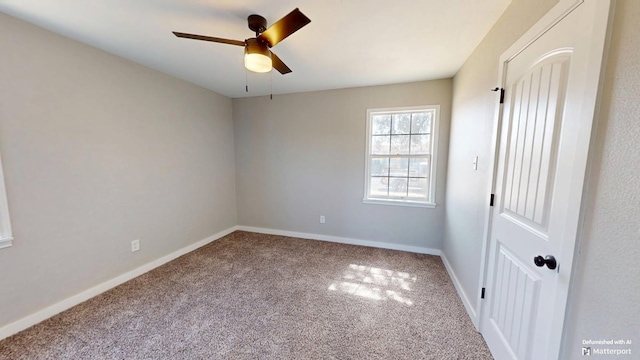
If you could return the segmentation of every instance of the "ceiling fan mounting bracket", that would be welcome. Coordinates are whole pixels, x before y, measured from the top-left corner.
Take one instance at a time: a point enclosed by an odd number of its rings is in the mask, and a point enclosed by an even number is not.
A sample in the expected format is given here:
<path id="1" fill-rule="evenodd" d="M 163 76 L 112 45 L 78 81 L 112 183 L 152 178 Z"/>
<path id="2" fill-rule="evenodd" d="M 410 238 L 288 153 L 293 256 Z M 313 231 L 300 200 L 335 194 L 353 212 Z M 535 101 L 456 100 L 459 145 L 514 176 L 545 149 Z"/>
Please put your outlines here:
<path id="1" fill-rule="evenodd" d="M 259 15 L 253 14 L 248 16 L 248 26 L 251 30 L 255 32 L 257 36 L 263 32 L 267 29 L 267 20 L 263 17 Z"/>

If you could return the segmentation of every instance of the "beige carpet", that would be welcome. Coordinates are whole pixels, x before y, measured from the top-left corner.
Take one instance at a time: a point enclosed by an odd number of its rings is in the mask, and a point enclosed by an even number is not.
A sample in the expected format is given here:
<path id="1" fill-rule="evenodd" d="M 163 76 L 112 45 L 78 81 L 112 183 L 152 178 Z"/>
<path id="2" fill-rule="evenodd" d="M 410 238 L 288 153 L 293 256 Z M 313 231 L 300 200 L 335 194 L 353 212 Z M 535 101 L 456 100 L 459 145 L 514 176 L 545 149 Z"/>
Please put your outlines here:
<path id="1" fill-rule="evenodd" d="M 243 232 L 236 232 L 0 342 L 0 359 L 492 359 L 481 336 L 474 329 L 439 258 L 434 256 Z"/>

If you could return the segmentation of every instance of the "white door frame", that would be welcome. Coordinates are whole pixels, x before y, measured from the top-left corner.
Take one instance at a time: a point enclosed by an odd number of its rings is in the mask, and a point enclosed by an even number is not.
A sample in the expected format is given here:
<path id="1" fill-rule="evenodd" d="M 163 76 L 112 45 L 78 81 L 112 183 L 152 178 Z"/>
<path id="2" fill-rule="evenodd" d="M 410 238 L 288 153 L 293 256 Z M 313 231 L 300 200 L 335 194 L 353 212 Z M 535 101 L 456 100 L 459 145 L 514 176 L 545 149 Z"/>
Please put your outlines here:
<path id="1" fill-rule="evenodd" d="M 504 89 L 506 82 L 505 65 L 533 42 L 539 38 L 581 4 L 585 0 L 561 0 L 557 4 L 502 54 L 499 61 L 498 86 Z M 593 137 L 597 126 L 596 116 L 599 105 L 599 97 L 603 83 L 603 78 L 606 53 L 604 50 L 597 54 L 593 54 L 589 60 L 593 70 L 587 80 L 587 92 L 584 97 L 595 104 L 595 108 L 588 110 L 593 121 L 591 132 L 590 154 L 594 144 Z M 479 289 L 485 288 L 488 276 L 490 233 L 493 213 L 493 209 L 490 205 L 491 198 L 487 195 L 482 245 L 481 261 L 479 279 Z M 500 131 L 502 127 L 503 104 L 497 104 L 494 117 L 491 156 L 490 160 L 491 180 L 488 194 L 495 194 L 500 136 Z M 599 49 L 606 49 L 607 41 L 610 36 L 613 12 L 616 0 L 594 0 L 598 1 L 607 1 L 609 12 L 597 20 L 596 27 L 607 28 L 606 32 L 599 32 L 598 36 L 592 38 L 592 44 Z M 579 230 L 584 223 L 585 203 L 583 193 L 581 203 L 580 214 L 575 235 L 575 243 L 569 240 L 570 245 L 578 249 L 581 241 Z M 478 295 L 476 304 L 477 314 L 477 329 L 483 331 L 483 312 L 488 310 L 485 302 Z M 563 323 L 563 335 L 561 339 L 557 339 L 554 347 L 561 351 L 561 344 L 566 336 L 567 330 Z M 587 170 L 589 165 L 588 154 L 581 154 L 587 162 Z M 577 262 L 573 262 L 570 274 L 572 274 Z M 570 279 L 570 289 L 574 280 Z M 566 319 L 566 306 L 565 308 L 565 321 Z"/>

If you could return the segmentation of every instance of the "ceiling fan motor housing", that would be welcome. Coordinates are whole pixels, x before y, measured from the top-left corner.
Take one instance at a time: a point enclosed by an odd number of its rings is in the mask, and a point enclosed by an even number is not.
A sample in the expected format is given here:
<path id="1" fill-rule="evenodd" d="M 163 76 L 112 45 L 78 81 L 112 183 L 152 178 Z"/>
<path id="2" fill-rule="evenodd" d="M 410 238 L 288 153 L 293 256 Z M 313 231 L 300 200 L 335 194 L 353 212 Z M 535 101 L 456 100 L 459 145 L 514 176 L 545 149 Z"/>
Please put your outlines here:
<path id="1" fill-rule="evenodd" d="M 263 32 L 267 29 L 267 20 L 263 17 L 259 15 L 253 14 L 248 16 L 248 26 L 251 30 L 255 32 L 257 36 Z"/>

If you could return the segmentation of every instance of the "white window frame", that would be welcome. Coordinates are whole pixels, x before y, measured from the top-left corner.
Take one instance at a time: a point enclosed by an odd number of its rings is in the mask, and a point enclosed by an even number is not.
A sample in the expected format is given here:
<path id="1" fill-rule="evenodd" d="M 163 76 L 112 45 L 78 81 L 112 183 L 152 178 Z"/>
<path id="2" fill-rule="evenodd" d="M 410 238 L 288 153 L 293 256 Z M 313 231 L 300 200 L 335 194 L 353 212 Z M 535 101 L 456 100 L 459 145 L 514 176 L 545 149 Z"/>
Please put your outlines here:
<path id="1" fill-rule="evenodd" d="M 1 155 L 0 157 L 0 249 L 5 248 L 12 246 L 13 239 L 10 221 L 8 205 L 3 173 L 2 166 Z"/>
<path id="2" fill-rule="evenodd" d="M 419 106 L 367 109 L 366 120 L 366 134 L 364 194 L 363 203 L 370 204 L 405 206 L 435 208 L 436 206 L 436 184 L 438 137 L 440 114 L 440 105 L 425 105 Z M 372 116 L 379 114 L 410 113 L 424 111 L 435 111 L 435 115 L 432 122 L 431 137 L 431 147 L 430 160 L 431 164 L 429 182 L 430 180 L 429 199 L 426 201 L 421 201 L 414 199 L 386 197 L 375 197 L 369 196 L 370 192 L 370 173 L 372 137 Z M 402 154 L 393 154 L 397 156 Z"/>

